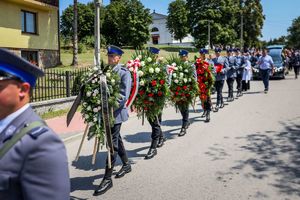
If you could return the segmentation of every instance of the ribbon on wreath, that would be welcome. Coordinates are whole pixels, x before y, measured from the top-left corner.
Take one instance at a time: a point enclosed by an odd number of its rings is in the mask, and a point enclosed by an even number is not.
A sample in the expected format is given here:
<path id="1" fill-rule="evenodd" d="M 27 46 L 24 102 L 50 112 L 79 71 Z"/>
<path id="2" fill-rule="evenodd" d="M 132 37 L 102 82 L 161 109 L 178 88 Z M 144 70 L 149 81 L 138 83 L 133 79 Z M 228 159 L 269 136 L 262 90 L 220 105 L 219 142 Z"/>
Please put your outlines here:
<path id="1" fill-rule="evenodd" d="M 139 88 L 139 81 L 138 70 L 138 66 L 135 66 L 133 72 L 133 86 L 131 90 L 131 93 L 128 100 L 127 99 L 126 106 L 127 108 L 131 108 L 130 107 L 134 101 L 137 95 Z"/>

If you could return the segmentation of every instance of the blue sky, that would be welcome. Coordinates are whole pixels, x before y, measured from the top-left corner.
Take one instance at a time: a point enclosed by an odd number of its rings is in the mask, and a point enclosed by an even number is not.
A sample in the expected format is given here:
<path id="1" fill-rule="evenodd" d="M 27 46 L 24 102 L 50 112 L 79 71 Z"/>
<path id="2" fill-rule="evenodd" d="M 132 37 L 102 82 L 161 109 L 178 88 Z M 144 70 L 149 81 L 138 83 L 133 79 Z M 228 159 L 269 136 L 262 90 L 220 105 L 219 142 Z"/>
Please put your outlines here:
<path id="1" fill-rule="evenodd" d="M 287 35 L 287 28 L 291 26 L 292 20 L 299 16 L 300 16 L 300 0 L 261 0 L 263 6 L 264 14 L 267 17 L 264 23 L 263 32 L 262 30 L 264 40 L 269 40 L 272 38 L 276 38 L 283 35 Z M 157 13 L 167 14 L 168 4 L 173 0 L 141 0 L 145 7 L 151 9 L 152 11 L 155 9 Z M 60 0 L 60 11 L 64 10 L 67 6 L 73 3 L 73 0 Z M 77 0 L 82 3 L 87 3 L 93 0 Z M 103 2 L 106 6 L 109 2 L 109 0 L 103 0 Z"/>

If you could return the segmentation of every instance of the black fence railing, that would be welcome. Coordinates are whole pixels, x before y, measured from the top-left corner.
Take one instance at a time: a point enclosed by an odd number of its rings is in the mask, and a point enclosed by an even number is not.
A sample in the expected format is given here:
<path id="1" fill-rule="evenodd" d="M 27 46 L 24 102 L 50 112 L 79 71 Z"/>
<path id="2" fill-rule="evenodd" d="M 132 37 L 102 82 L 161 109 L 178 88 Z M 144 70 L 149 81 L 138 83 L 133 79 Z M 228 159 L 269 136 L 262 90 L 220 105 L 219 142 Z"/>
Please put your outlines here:
<path id="1" fill-rule="evenodd" d="M 46 75 L 38 79 L 35 87 L 32 92 L 31 97 L 31 102 L 35 102 L 54 99 L 63 98 L 77 95 L 78 94 L 81 83 L 81 81 L 82 75 L 88 71 L 88 68 L 81 68 L 83 69 L 78 69 L 70 71 L 64 71 L 52 69 L 47 69 L 44 71 Z"/>

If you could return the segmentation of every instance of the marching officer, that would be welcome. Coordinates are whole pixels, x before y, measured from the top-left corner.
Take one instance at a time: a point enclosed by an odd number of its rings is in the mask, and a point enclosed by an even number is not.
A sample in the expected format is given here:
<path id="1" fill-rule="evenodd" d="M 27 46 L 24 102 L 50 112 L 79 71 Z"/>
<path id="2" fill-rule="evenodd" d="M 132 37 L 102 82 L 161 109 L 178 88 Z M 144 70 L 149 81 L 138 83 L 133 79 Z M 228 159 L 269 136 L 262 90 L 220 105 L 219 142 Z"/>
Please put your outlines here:
<path id="1" fill-rule="evenodd" d="M 189 119 L 189 106 L 187 103 L 186 107 L 179 106 L 179 109 L 182 116 L 182 127 L 180 133 L 177 135 L 180 137 L 185 135 L 188 128 L 190 124 Z M 179 56 L 182 62 L 188 62 L 188 53 L 190 53 L 186 50 L 182 50 L 184 49 L 180 50 L 179 51 Z M 197 76 L 195 68 L 195 66 L 191 64 L 192 69 L 193 67 L 194 77 L 192 77 L 196 80 L 197 80 Z"/>
<path id="2" fill-rule="evenodd" d="M 113 143 L 114 153 L 111 157 L 111 168 L 108 167 L 108 157 L 106 163 L 105 173 L 103 178 L 99 186 L 94 192 L 94 196 L 103 194 L 113 186 L 111 177 L 113 172 L 113 170 L 118 154 L 121 159 L 123 165 L 115 177 L 120 178 L 131 171 L 131 166 L 128 160 L 128 158 L 120 133 L 122 123 L 128 120 L 129 116 L 128 111 L 125 104 L 130 95 L 131 87 L 132 82 L 130 73 L 128 69 L 121 64 L 119 64 L 121 57 L 124 52 L 119 47 L 111 45 L 107 47 L 108 64 L 113 66 L 113 70 L 119 75 L 121 81 L 120 84 L 120 99 L 118 100 L 119 106 L 118 108 L 114 110 L 114 116 L 115 120 L 114 125 L 111 129 L 112 139 Z"/>
<path id="3" fill-rule="evenodd" d="M 215 108 L 215 111 L 218 111 L 219 108 L 223 108 L 224 106 L 224 104 L 222 92 L 224 84 L 224 82 L 226 79 L 226 74 L 228 67 L 228 62 L 226 58 L 220 55 L 221 51 L 222 51 L 221 48 L 216 48 L 215 51 L 215 58 L 213 58 L 214 65 L 216 69 L 216 76 L 215 85 L 217 93 L 217 104 Z"/>
<path id="4" fill-rule="evenodd" d="M 68 163 L 65 147 L 63 143 L 59 138 L 32 109 L 30 105 L 30 92 L 36 83 L 36 79 L 44 75 L 43 71 L 20 57 L 4 49 L 0 49 L 0 199 L 7 200 L 64 200 L 69 199 L 70 187 Z"/>
<path id="5" fill-rule="evenodd" d="M 206 117 L 205 123 L 210 121 L 210 113 L 212 108 L 211 93 L 213 87 L 214 81 L 214 77 L 213 73 L 210 68 L 210 64 L 213 64 L 212 59 L 207 59 L 205 55 L 209 53 L 207 49 L 200 49 L 199 52 L 200 54 L 199 63 L 196 62 L 197 72 L 197 76 L 199 87 L 200 94 L 200 98 L 202 105 L 202 107 L 204 111 L 202 116 L 200 117 Z M 206 84 L 207 89 L 202 93 L 204 91 L 201 91 L 200 86 L 203 83 L 204 79 L 207 83 Z M 209 69 L 206 72 L 202 69 L 205 69 L 205 68 Z"/>
<path id="6" fill-rule="evenodd" d="M 233 91 L 233 87 L 234 81 L 236 77 L 236 68 L 237 70 L 236 62 L 237 58 L 233 56 L 233 51 L 232 49 L 228 49 L 227 52 L 227 58 L 226 56 L 228 63 L 228 67 L 227 74 L 227 78 L 228 92 L 228 96 L 227 101 L 229 102 L 234 101 Z"/>
<path id="7" fill-rule="evenodd" d="M 147 118 L 152 128 L 152 132 L 151 137 L 152 140 L 151 145 L 147 154 L 145 157 L 145 159 L 150 159 L 154 157 L 157 153 L 157 148 L 159 148 L 163 146 L 165 141 L 166 141 L 166 138 L 165 138 L 161 128 L 162 116 L 162 110 L 161 113 L 154 119 Z M 159 51 L 160 51 L 159 49 L 154 47 L 150 47 L 149 50 L 149 52 L 157 56 L 155 57 L 158 58 Z"/>
<path id="8" fill-rule="evenodd" d="M 237 97 L 239 97 L 243 95 L 242 92 L 242 81 L 244 70 L 243 56 L 241 54 L 240 49 L 236 48 L 238 49 L 235 49 L 235 54 L 237 67 L 236 74 L 237 90 Z"/>

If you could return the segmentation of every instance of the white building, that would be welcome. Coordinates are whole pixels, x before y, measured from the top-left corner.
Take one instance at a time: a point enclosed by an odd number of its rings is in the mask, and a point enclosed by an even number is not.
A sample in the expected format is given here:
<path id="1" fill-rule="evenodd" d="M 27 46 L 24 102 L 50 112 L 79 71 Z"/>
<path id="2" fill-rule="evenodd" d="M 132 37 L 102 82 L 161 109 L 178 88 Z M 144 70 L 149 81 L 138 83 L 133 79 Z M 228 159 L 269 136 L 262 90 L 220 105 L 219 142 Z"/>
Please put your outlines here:
<path id="1" fill-rule="evenodd" d="M 181 45 L 179 40 L 175 40 L 174 38 L 167 28 L 167 16 L 162 14 L 157 13 L 154 11 L 151 15 L 153 20 L 152 24 L 149 26 L 151 37 L 149 42 L 148 40 L 148 44 L 165 44 L 172 45 L 177 44 L 175 45 L 191 46 L 194 41 L 194 38 L 190 35 L 182 39 L 182 41 Z"/>

